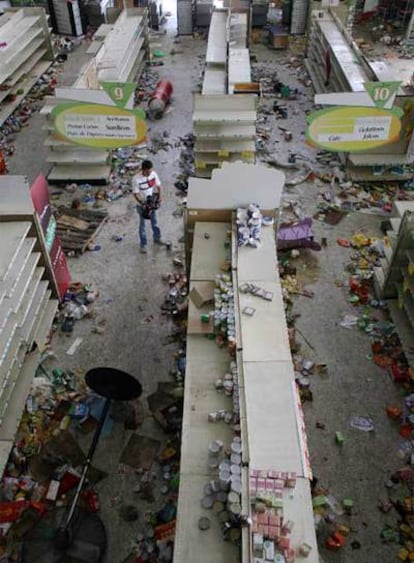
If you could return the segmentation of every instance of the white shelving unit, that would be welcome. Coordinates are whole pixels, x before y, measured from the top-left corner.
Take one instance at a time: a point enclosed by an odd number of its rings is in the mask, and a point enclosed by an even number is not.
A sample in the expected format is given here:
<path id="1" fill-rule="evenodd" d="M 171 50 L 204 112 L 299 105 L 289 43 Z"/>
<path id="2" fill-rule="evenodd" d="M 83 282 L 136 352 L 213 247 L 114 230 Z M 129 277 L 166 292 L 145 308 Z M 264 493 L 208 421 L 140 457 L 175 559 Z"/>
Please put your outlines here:
<path id="1" fill-rule="evenodd" d="M 0 20 L 0 27 L 1 41 L 6 44 L 0 51 L 0 126 L 24 99 L 28 92 L 53 61 L 54 56 L 49 34 L 46 14 L 43 8 L 26 8 L 7 10 Z M 8 96 L 15 96 L 12 101 L 4 102 Z"/>
<path id="2" fill-rule="evenodd" d="M 203 80 L 202 91 L 202 95 L 222 95 L 226 94 L 226 84 L 227 38 L 228 9 L 216 10 L 212 12 L 207 45 L 206 61 Z"/>
<path id="3" fill-rule="evenodd" d="M 39 222 L 32 205 L 27 180 L 20 176 L 7 176 L 0 180 L 0 235 L 2 242 L 0 253 L 0 473 L 4 471 L 24 407 L 31 383 L 58 306 L 58 300 L 52 296 L 56 294 L 55 282 L 49 267 L 47 251 Z"/>
<path id="4" fill-rule="evenodd" d="M 215 9 L 212 14 L 209 32 L 204 77 L 201 95 L 195 95 L 193 106 L 193 130 L 195 137 L 195 174 L 200 177 L 210 178 L 213 170 L 226 162 L 242 161 L 251 163 L 255 161 L 255 141 L 256 103 L 254 94 L 234 94 L 236 84 L 251 84 L 251 72 L 249 51 L 246 46 L 248 42 L 248 15 L 245 11 L 232 13 L 230 9 Z"/>
<path id="5" fill-rule="evenodd" d="M 313 10 L 311 17 L 311 28 L 305 64 L 312 79 L 313 85 L 316 92 L 356 92 L 365 90 L 363 84 L 374 77 L 370 75 L 368 66 L 364 64 L 357 46 L 346 37 L 344 30 L 339 27 L 330 12 L 326 10 Z M 326 62 L 328 55 L 330 60 L 330 71 L 328 79 L 326 70 L 327 66 Z"/>
<path id="6" fill-rule="evenodd" d="M 390 228 L 386 234 L 385 257 L 381 259 L 381 266 L 374 268 L 374 286 L 378 297 L 386 300 L 387 304 L 401 341 L 407 359 L 411 366 L 414 367 L 414 354 L 413 350 L 414 342 L 414 201 L 394 201 L 390 219 Z"/>
<path id="7" fill-rule="evenodd" d="M 212 95 L 208 96 L 198 95 L 194 96 L 193 129 L 195 137 L 195 165 L 196 175 L 200 177 L 210 177 L 213 169 L 221 166 L 223 162 L 234 162 L 239 160 L 251 163 L 255 162 L 255 147 L 256 97 L 248 94 L 239 94 L 237 95 Z"/>
<path id="8" fill-rule="evenodd" d="M 46 128 L 51 132 L 45 142 L 49 150 L 47 161 L 54 164 L 47 178 L 50 183 L 86 182 L 96 184 L 106 184 L 110 174 L 109 151 L 78 146 L 56 139 L 53 135 L 54 126 L 52 112 L 53 108 L 62 103 L 75 101 L 115 105 L 101 86 L 101 82 L 134 82 L 139 79 L 149 54 L 148 16 L 146 8 L 132 8 L 124 10 L 114 24 L 101 26 L 97 31 L 95 42 L 99 43 L 92 50 L 95 54 L 85 66 L 71 88 L 56 88 L 55 96 L 47 98 L 41 113 L 46 116 Z M 132 108 L 132 95 L 127 107 Z"/>
<path id="9" fill-rule="evenodd" d="M 228 93 L 233 95 L 236 84 L 251 83 L 251 70 L 249 49 L 245 48 L 231 47 L 229 48 L 228 67 Z"/>
<path id="10" fill-rule="evenodd" d="M 251 514 L 248 486 L 248 470 L 254 469 L 296 472 L 297 480 L 293 496 L 285 492 L 283 500 L 284 518 L 295 522 L 290 544 L 295 548 L 305 542 L 313 548 L 309 557 L 294 559 L 299 562 L 315 563 L 319 562 L 314 525 L 310 483 L 311 474 L 302 413 L 295 381 L 277 262 L 275 231 L 271 226 L 262 229 L 262 242 L 259 248 L 237 248 L 233 218 L 234 208 L 248 205 L 253 197 L 267 214 L 277 215 L 284 183 L 284 173 L 259 165 L 225 163 L 222 169 L 216 169 L 211 180 L 190 178 L 185 224 L 187 243 L 191 265 L 189 278 L 191 287 L 210 282 L 214 286 L 214 280 L 224 261 L 231 260 L 235 307 L 240 406 L 240 423 L 245 471 L 242 478 L 242 507 L 244 515 Z M 242 528 L 241 549 L 235 554 L 232 543 L 223 541 L 216 515 L 200 506 L 205 484 L 217 477 L 217 472 L 209 470 L 207 464 L 209 442 L 219 438 L 227 447 L 231 440 L 230 427 L 223 422 L 208 423 L 208 412 L 229 408 L 229 398 L 215 390 L 215 382 L 227 368 L 230 357 L 225 351 L 203 335 L 192 332 L 195 322 L 209 307 L 197 309 L 190 298 L 189 307 L 182 444 L 174 562 L 195 561 L 252 562 L 250 528 Z M 238 292 L 241 283 L 253 283 L 273 292 L 273 300 L 269 302 Z M 211 528 L 208 533 L 198 530 L 198 519 L 203 516 L 210 518 Z M 242 315 L 241 311 L 247 304 L 256 308 L 253 316 Z M 230 232 L 232 237 L 231 253 L 225 244 Z M 254 176 L 257 180 L 253 195 L 251 180 Z"/>

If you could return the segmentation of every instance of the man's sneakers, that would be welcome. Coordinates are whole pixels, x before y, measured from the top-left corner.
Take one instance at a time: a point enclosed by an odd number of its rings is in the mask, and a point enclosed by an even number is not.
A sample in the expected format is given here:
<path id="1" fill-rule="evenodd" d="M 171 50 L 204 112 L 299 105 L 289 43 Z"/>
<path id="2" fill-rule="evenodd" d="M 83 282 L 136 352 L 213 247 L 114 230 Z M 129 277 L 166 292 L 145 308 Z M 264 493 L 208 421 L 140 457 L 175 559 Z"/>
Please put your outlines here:
<path id="1" fill-rule="evenodd" d="M 154 244 L 159 245 L 164 245 L 164 242 L 160 239 L 156 239 L 158 240 L 154 240 Z"/>

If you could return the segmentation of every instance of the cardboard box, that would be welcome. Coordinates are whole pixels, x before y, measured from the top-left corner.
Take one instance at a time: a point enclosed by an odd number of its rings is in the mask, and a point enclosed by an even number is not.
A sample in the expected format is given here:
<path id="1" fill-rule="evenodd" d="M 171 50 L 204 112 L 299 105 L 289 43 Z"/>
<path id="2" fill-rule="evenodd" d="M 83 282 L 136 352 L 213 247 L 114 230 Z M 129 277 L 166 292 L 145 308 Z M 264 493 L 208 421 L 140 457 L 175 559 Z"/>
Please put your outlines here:
<path id="1" fill-rule="evenodd" d="M 207 304 L 212 302 L 214 298 L 214 282 L 197 282 L 192 288 L 189 294 L 190 298 L 196 307 L 200 308 Z"/>

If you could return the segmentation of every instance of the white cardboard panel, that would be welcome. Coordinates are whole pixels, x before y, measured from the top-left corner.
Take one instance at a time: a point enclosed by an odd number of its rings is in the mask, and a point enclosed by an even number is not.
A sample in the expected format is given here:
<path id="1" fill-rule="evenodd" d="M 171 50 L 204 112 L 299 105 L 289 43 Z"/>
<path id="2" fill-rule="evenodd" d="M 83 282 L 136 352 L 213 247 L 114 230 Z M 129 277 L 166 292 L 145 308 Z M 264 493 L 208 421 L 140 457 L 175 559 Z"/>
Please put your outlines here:
<path id="1" fill-rule="evenodd" d="M 242 336 L 243 360 L 249 362 L 291 361 L 291 355 L 283 302 L 280 290 L 280 284 L 273 282 L 257 282 L 253 279 L 251 283 L 256 284 L 265 290 L 273 293 L 273 300 L 269 301 L 247 294 L 239 294 L 240 319 Z M 244 307 L 252 307 L 256 309 L 252 317 L 242 313 Z"/>
<path id="2" fill-rule="evenodd" d="M 278 268 L 276 253 L 276 247 L 275 232 L 272 226 L 262 227 L 261 240 L 261 245 L 257 249 L 251 246 L 239 247 L 237 255 L 237 269 L 239 285 L 248 280 L 258 280 L 259 287 L 261 281 L 274 281 L 279 279 Z"/>
<path id="3" fill-rule="evenodd" d="M 283 172 L 262 165 L 238 162 L 234 163 L 223 163 L 222 167 L 213 170 L 211 180 L 206 180 L 193 177 L 189 178 L 188 200 L 187 205 L 188 209 L 234 209 L 240 206 L 245 206 L 253 202 L 258 204 L 263 209 L 278 209 L 280 205 L 280 200 L 285 181 L 285 176 Z"/>
<path id="4" fill-rule="evenodd" d="M 251 468 L 296 472 L 298 476 L 304 474 L 301 451 L 301 445 L 296 421 L 295 398 L 292 391 L 293 369 L 291 361 L 283 362 L 243 362 L 244 373 L 246 407 L 250 464 Z"/>

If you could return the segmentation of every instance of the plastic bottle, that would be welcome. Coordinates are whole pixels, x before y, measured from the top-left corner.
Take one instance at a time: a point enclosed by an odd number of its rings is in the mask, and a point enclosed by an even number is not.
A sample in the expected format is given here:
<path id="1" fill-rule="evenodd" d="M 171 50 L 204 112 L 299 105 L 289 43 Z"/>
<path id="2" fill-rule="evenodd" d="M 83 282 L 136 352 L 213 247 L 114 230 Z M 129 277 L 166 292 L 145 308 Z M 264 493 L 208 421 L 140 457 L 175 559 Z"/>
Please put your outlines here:
<path id="1" fill-rule="evenodd" d="M 333 495 L 327 495 L 326 498 L 326 503 L 329 508 L 337 515 L 340 516 L 344 514 L 344 511 L 341 505 L 335 498 Z"/>

